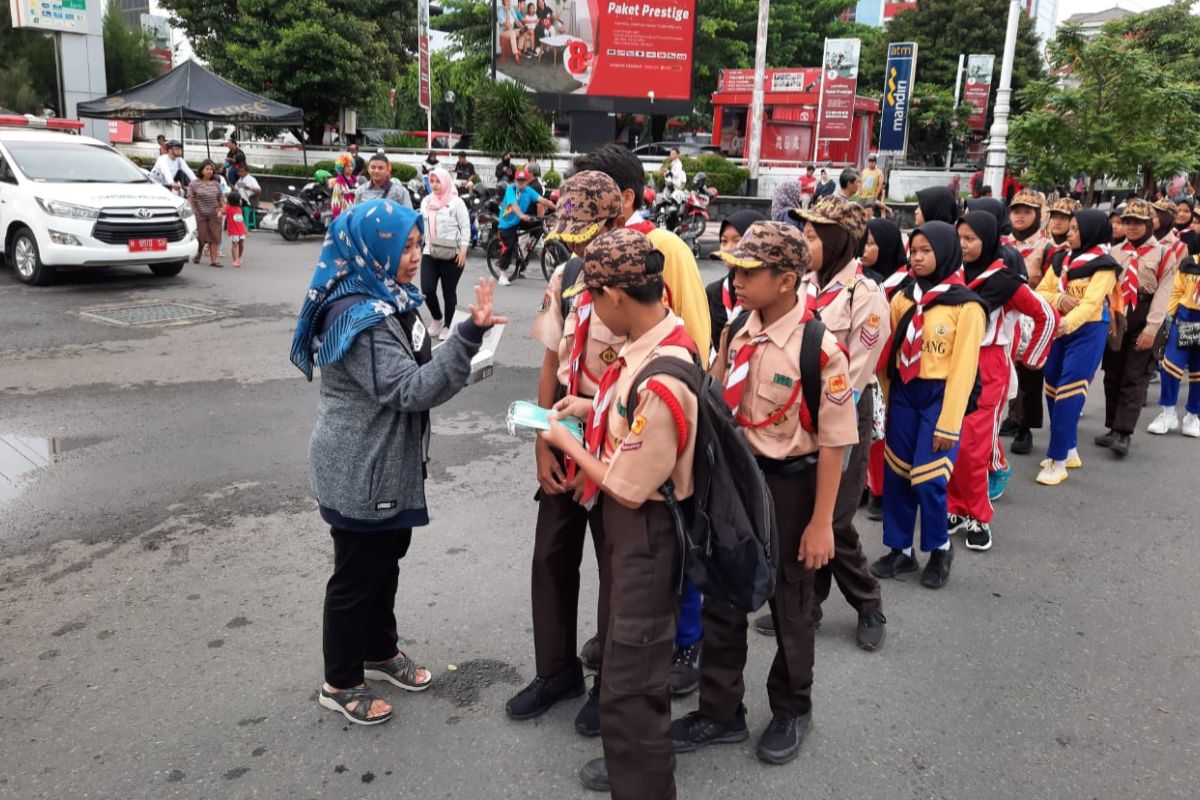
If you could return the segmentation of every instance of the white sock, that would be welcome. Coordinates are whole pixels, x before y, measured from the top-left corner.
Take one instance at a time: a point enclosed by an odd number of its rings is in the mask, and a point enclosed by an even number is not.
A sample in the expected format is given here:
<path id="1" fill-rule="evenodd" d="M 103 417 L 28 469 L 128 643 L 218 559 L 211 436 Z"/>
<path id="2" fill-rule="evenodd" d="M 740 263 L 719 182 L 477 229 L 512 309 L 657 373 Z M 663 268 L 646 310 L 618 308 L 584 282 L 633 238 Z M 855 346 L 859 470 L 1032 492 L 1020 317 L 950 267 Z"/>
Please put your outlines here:
<path id="1" fill-rule="evenodd" d="M 951 543 L 949 540 L 948 540 L 936 549 L 944 551 L 951 549 Z"/>
<path id="2" fill-rule="evenodd" d="M 913 557 L 913 549 L 911 546 L 902 550 L 903 554 L 909 557 Z"/>

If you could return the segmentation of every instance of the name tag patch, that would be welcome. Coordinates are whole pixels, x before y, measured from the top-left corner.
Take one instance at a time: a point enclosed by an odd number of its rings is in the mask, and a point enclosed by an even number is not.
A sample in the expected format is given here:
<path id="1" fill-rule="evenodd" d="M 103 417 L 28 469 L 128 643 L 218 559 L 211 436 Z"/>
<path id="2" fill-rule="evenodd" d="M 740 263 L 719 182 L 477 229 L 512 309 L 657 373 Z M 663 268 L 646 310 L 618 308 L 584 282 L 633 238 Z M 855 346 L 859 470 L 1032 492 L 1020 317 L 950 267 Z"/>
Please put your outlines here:
<path id="1" fill-rule="evenodd" d="M 393 500 L 390 500 L 376 503 L 375 510 L 379 511 L 396 509 L 397 505 L 397 501 Z"/>
<path id="2" fill-rule="evenodd" d="M 774 384 L 790 388 L 794 385 L 794 379 L 784 374 L 776 373 L 773 378 L 773 382 Z"/>
<path id="3" fill-rule="evenodd" d="M 634 451 L 640 449 L 644 443 L 641 441 L 636 442 L 631 442 L 623 444 L 620 449 L 624 452 L 627 451 Z"/>

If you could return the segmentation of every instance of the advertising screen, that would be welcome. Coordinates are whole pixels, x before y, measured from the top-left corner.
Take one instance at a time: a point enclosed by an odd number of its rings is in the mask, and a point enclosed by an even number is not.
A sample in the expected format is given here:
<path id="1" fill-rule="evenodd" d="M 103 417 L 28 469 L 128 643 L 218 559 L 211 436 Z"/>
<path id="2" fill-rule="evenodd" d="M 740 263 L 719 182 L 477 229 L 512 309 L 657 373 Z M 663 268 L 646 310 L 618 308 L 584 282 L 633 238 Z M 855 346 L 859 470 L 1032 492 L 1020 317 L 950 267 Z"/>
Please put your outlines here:
<path id="1" fill-rule="evenodd" d="M 690 101 L 693 39 L 695 23 L 695 0 L 495 0 L 496 50 L 494 54 L 497 74 L 522 84 L 536 93 L 661 101 Z"/>
<path id="2" fill-rule="evenodd" d="M 824 74 L 821 88 L 819 130 L 819 138 L 834 141 L 850 140 L 853 132 L 853 113 L 856 94 L 861 45 L 859 39 L 826 39 L 823 61 Z"/>
<path id="3" fill-rule="evenodd" d="M 985 130 L 990 94 L 991 83 L 994 67 L 994 55 L 986 54 L 982 55 L 969 55 L 967 71 L 963 92 L 963 101 L 973 108 L 968 121 L 969 127 L 974 130 L 981 131 Z"/>
<path id="4" fill-rule="evenodd" d="M 88 0 L 9 0 L 13 27 L 18 28 L 31 28 L 43 30 L 77 34 L 99 34 L 101 18 L 103 14 L 103 4 L 97 0 L 92 0 L 90 9 Z"/>

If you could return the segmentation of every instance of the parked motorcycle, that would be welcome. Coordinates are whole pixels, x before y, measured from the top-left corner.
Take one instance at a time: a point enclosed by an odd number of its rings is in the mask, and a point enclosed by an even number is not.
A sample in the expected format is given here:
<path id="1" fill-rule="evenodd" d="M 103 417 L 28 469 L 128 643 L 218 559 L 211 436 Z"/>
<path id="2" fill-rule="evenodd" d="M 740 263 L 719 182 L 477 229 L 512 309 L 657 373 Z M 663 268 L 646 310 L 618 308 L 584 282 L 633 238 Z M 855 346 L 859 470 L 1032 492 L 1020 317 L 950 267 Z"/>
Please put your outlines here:
<path id="1" fill-rule="evenodd" d="M 652 208 L 655 224 L 659 227 L 672 231 L 687 243 L 694 253 L 699 253 L 699 241 L 705 232 L 709 216 L 708 209 L 712 202 L 718 195 L 718 190 L 707 186 L 707 175 L 701 171 L 695 175 L 692 181 L 692 188 L 682 206 L 677 201 L 669 191 L 657 196 Z"/>
<path id="2" fill-rule="evenodd" d="M 282 238 L 287 241 L 296 241 L 301 235 L 311 235 L 324 234 L 332 220 L 331 193 L 323 183 L 309 182 L 296 194 L 275 193 L 272 197 L 278 216 L 277 228 Z M 295 186 L 289 186 L 289 191 L 295 191 Z"/>

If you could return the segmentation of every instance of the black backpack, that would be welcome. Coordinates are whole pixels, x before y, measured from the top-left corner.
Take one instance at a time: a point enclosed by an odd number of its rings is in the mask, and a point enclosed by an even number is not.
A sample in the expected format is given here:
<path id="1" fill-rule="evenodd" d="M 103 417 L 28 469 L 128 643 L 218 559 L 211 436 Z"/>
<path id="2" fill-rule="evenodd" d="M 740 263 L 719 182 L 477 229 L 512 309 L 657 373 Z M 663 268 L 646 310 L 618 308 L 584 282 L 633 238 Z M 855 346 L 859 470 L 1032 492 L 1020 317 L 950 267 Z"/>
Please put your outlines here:
<path id="1" fill-rule="evenodd" d="M 574 256 L 565 263 L 562 277 L 560 297 L 562 320 L 566 319 L 571 309 L 572 298 L 561 298 L 561 293 L 572 287 L 576 284 L 583 269 L 583 259 L 577 256 Z"/>

